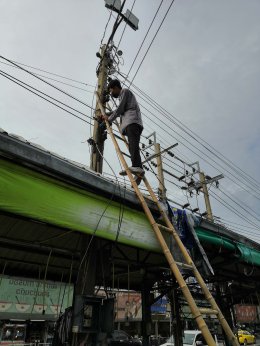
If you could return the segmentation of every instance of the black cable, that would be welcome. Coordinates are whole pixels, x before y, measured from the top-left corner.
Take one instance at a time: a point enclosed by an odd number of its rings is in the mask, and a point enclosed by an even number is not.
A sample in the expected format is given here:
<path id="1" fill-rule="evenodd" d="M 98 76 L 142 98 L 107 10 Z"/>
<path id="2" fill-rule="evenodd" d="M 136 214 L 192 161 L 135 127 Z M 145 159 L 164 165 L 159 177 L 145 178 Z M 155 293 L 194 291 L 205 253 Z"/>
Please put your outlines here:
<path id="1" fill-rule="evenodd" d="M 221 193 L 222 193 L 229 199 L 238 206 L 246 212 L 253 218 L 259 222 L 260 222 L 260 219 L 259 219 L 256 217 L 249 211 L 243 206 L 239 203 L 236 201 L 222 190 L 219 187 L 219 191 L 221 191 Z M 249 206 L 248 209 L 250 209 Z"/>
<path id="2" fill-rule="evenodd" d="M 172 129 L 170 130 L 175 133 L 179 136 L 184 140 L 189 143 L 191 147 L 196 149 L 211 160 L 212 161 L 221 168 L 247 187 L 255 192 L 255 190 L 253 187 L 249 186 L 236 177 L 235 175 L 226 169 L 206 154 L 202 152 L 199 148 L 194 145 L 176 131 Z M 219 169 L 207 160 L 192 149 L 182 141 L 179 138 L 178 141 L 180 143 L 189 150 L 197 156 L 203 160 L 218 171 L 219 171 Z M 152 122 L 161 129 L 172 137 L 172 134 L 168 131 L 169 127 L 167 124 L 162 121 L 160 122 L 163 124 L 168 128 L 166 129 L 160 125 L 162 124 L 156 122 L 150 118 L 147 114 L 142 111 L 142 114 L 145 116 Z M 229 179 L 256 198 L 256 199 L 260 200 L 260 197 L 257 197 L 254 193 L 249 191 L 242 186 L 236 182 L 231 178 L 229 176 L 225 176 Z M 158 118 L 155 114 L 150 111 L 143 105 L 139 102 L 140 106 L 147 110 L 154 118 L 158 119 Z"/>
<path id="3" fill-rule="evenodd" d="M 127 75 L 126 79 L 128 77 L 138 56 L 140 52 L 141 48 L 142 48 L 147 36 L 148 35 L 153 24 L 155 19 L 157 16 L 162 4 L 164 0 L 161 0 L 161 1 L 154 16 L 146 33 L 142 42 L 134 59 L 127 74 Z"/>
<path id="4" fill-rule="evenodd" d="M 22 87 L 32 93 L 48 102 L 63 110 L 68 113 L 77 118 L 83 121 L 88 124 L 92 124 L 86 120 L 78 116 L 64 108 L 55 103 L 44 97 L 38 94 L 32 90 L 19 83 L 0 72 L 1 75 L 6 78 L 10 80 L 16 84 Z"/>
<path id="5" fill-rule="evenodd" d="M 227 169 L 222 166 L 219 166 L 225 171 L 226 171 L 243 184 L 248 188 L 254 191 L 256 190 L 247 185 L 238 178 L 233 174 L 227 170 Z M 182 144 L 188 149 L 201 158 L 206 162 L 216 169 L 217 169 L 215 166 L 210 163 L 205 159 L 196 153 L 182 142 L 180 140 L 178 141 Z M 249 191 L 233 180 L 231 179 L 233 178 L 228 177 L 228 178 L 243 189 L 256 198 L 259 199 L 256 195 Z M 198 148 L 188 141 L 187 141 L 189 144 L 196 148 L 200 152 L 205 155 L 210 159 L 217 164 L 219 164 L 206 154 L 205 154 Z M 156 117 L 154 114 L 139 102 L 139 104 L 143 107 L 152 115 Z M 155 109 L 150 103 L 139 95 L 137 93 L 137 95 L 141 98 L 147 103 Z M 185 138 L 176 131 L 172 130 L 174 132 L 179 136 L 185 140 Z M 162 121 L 162 122 L 168 129 L 168 125 L 166 123 Z M 144 112 L 142 112 L 147 118 L 151 120 Z M 119 73 L 122 77 L 124 77 L 123 74 Z M 162 128 L 165 131 L 161 126 L 158 127 Z M 160 114 L 164 115 L 163 113 Z"/>
<path id="6" fill-rule="evenodd" d="M 133 82 L 136 76 L 139 71 L 141 66 L 149 51 L 158 33 L 161 28 L 161 27 L 165 20 L 174 2 L 174 0 L 172 0 L 170 5 L 167 10 L 163 18 L 163 19 L 160 24 L 151 42 L 147 49 L 145 54 L 138 67 L 133 77 L 129 87 L 131 87 L 131 85 Z"/>
<path id="7" fill-rule="evenodd" d="M 39 76 L 44 78 L 47 79 L 60 83 L 64 85 L 66 85 L 76 89 L 84 91 L 89 93 L 93 93 L 94 92 L 80 87 L 75 86 L 71 84 L 63 82 L 59 80 L 49 77 L 46 76 L 41 74 L 35 73 L 36 76 Z M 6 63 L 0 61 L 1 64 L 4 64 L 13 68 L 17 68 L 17 67 L 10 64 Z"/>
<path id="8" fill-rule="evenodd" d="M 157 175 L 153 172 L 154 174 L 157 178 L 158 179 Z M 161 127 L 158 123 L 157 125 L 160 127 Z M 168 131 L 165 132 L 170 133 Z M 174 184 L 175 183 L 171 182 L 172 183 Z M 149 111 L 148 108 L 147 110 Z M 195 151 L 194 153 L 196 154 Z M 190 148 L 190 150 L 191 150 L 191 149 Z M 177 184 L 175 184 L 175 185 L 176 185 Z"/>
<path id="9" fill-rule="evenodd" d="M 87 86 L 93 87 L 94 89 L 94 85 L 93 85 L 86 83 L 70 78 L 54 73 L 38 68 L 15 61 L 12 61 L 12 63 L 13 63 L 28 67 L 42 72 L 52 75 L 62 78 L 66 80 L 73 81 L 73 82 Z M 19 67 L 11 65 L 9 66 L 11 66 L 19 68 Z M 1 63 L 3 63 L 2 61 Z"/>
<path id="10" fill-rule="evenodd" d="M 236 225 L 243 227 L 248 228 L 248 226 L 237 223 L 226 219 L 221 217 L 221 218 L 219 219 L 224 220 L 225 223 L 228 223 Z M 257 230 L 260 228 L 255 228 Z"/>
<path id="11" fill-rule="evenodd" d="M 70 106 L 55 98 L 43 92 L 36 88 L 35 88 L 28 84 L 22 81 L 7 73 L 1 70 L 0 69 L 0 74 L 5 77 L 6 76 L 8 76 L 10 80 L 16 81 L 30 88 L 35 91 L 36 91 L 45 96 L 46 96 L 51 99 L 67 107 L 72 110 L 73 110 L 82 115 L 86 117 L 91 119 L 91 117 L 86 115 L 86 114 Z"/>
<path id="12" fill-rule="evenodd" d="M 112 11 L 113 11 L 111 8 L 110 13 L 110 14 L 104 30 L 100 45 L 102 45 L 106 32 L 108 25 L 112 16 Z M 113 6 L 114 6 L 116 0 L 114 0 L 112 7 Z"/>
<path id="13" fill-rule="evenodd" d="M 227 208 L 228 209 L 234 213 L 238 216 L 245 221 L 246 219 L 248 223 L 256 227 L 260 227 L 258 225 L 253 222 L 245 216 L 238 211 L 228 203 L 219 196 L 212 191 L 208 194 L 212 197 Z"/>
<path id="14" fill-rule="evenodd" d="M 106 56 L 109 45 L 113 38 L 115 34 L 117 29 L 123 20 L 123 16 L 120 20 L 119 18 L 125 4 L 126 0 L 123 0 L 123 2 L 120 8 L 119 12 L 117 16 L 113 27 L 112 32 L 106 44 L 103 55 L 100 60 L 98 65 L 96 69 L 96 75 L 100 74 L 99 73 L 99 70 L 105 56 Z"/>
<path id="15" fill-rule="evenodd" d="M 149 102 L 143 99 L 146 102 L 151 106 L 158 111 L 169 120 L 172 122 L 179 128 L 187 134 L 194 140 L 215 156 L 222 162 L 232 169 L 241 177 L 247 181 L 252 184 L 252 181 L 248 180 L 248 177 L 255 181 L 254 185 L 260 187 L 260 183 L 237 166 L 230 160 L 218 151 L 212 147 L 209 143 L 205 141 L 199 136 L 185 125 L 179 120 L 166 110 L 150 97 L 140 89 L 133 84 L 133 87 L 137 89 L 143 96 L 149 99 Z M 222 159 L 216 154 L 206 146 L 204 145 L 195 137 L 193 137 L 196 136 L 205 143 L 212 148 L 220 155 L 226 159 L 224 160 Z M 247 175 L 245 176 L 236 170 L 238 169 L 243 172 L 243 173 Z M 169 116 L 176 120 L 177 121 L 172 121 L 169 117 Z M 178 122 L 182 124 L 186 129 L 179 125 Z M 119 73 L 123 78 L 126 78 L 123 74 Z M 229 161 L 232 165 L 226 162 L 225 160 Z M 233 164 L 237 169 L 232 168 Z M 188 132 L 189 130 L 194 136 Z M 151 103 L 155 104 L 155 106 L 154 107 Z M 166 113 L 169 115 L 167 118 Z M 129 83 L 131 82 L 127 79 Z"/>
<path id="16" fill-rule="evenodd" d="M 0 58 L 5 59 L 3 60 L 7 61 L 15 66 L 29 74 L 42 81 L 48 85 L 59 91 L 75 100 L 91 109 L 92 109 L 92 107 L 86 103 L 77 98 L 61 89 L 48 82 L 35 74 L 31 72 L 16 64 L 10 60 L 2 56 L 0 56 Z"/>
<path id="17" fill-rule="evenodd" d="M 126 22 L 120 38 L 119 43 L 118 42 L 117 49 L 116 49 L 117 51 L 119 47 L 125 32 L 126 28 L 128 24 L 127 22 Z M 134 0 L 133 4 L 132 5 L 131 9 L 129 13 L 129 16 L 130 16 L 136 2 L 136 0 Z M 115 53 L 115 54 L 113 58 L 114 60 L 116 53 L 115 51 Z M 127 18 L 129 19 L 129 17 Z"/>

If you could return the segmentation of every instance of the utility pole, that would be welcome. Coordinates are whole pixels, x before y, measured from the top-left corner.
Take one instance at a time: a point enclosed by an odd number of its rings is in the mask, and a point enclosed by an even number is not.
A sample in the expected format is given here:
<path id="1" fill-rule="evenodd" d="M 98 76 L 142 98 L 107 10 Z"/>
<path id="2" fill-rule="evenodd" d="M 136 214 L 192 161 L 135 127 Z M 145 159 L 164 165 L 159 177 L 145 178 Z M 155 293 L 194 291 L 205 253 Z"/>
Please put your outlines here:
<path id="1" fill-rule="evenodd" d="M 213 217 L 209 195 L 206 181 L 204 172 L 199 172 L 199 176 L 203 191 L 205 203 L 207 215 L 207 219 L 211 221 L 213 221 Z"/>
<path id="2" fill-rule="evenodd" d="M 104 130 L 100 128 L 100 124 L 99 119 L 101 120 L 101 113 L 100 108 L 97 101 L 95 111 L 95 118 L 93 136 L 93 140 L 94 142 L 92 146 L 91 159 L 91 163 L 90 168 L 98 173 L 102 173 L 103 167 L 103 162 L 104 142 L 106 138 Z M 106 47 L 108 46 L 104 45 L 101 48 L 101 53 L 97 55 L 100 57 L 100 65 L 98 73 L 98 86 L 97 91 L 100 96 L 101 101 L 104 108 L 106 108 L 106 95 L 108 72 L 108 53 Z"/>
<path id="3" fill-rule="evenodd" d="M 162 161 L 161 152 L 161 148 L 159 143 L 154 143 L 155 154 L 157 155 L 156 159 L 157 163 L 157 170 L 158 174 L 159 186 L 158 190 L 159 198 L 160 199 L 163 201 L 167 200 L 166 199 L 166 190 L 164 181 L 164 177 Z"/>
<path id="4" fill-rule="evenodd" d="M 205 173 L 200 170 L 199 162 L 194 162 L 196 163 L 190 164 L 188 165 L 193 168 L 193 172 L 185 177 L 192 176 L 197 173 L 199 174 L 199 180 L 200 181 L 196 182 L 192 179 L 187 188 L 186 188 L 191 194 L 194 189 L 197 193 L 202 189 L 204 196 L 205 203 L 206 209 L 206 217 L 209 221 L 213 221 L 213 215 L 210 201 L 208 189 L 207 185 L 215 182 L 217 188 L 219 185 L 219 180 L 223 178 L 224 178 L 223 174 L 213 177 L 213 178 L 209 176 L 204 174 Z M 179 180 L 183 180 L 184 176 L 179 179 Z M 194 165 L 198 166 L 195 170 Z"/>
<path id="5" fill-rule="evenodd" d="M 156 132 L 153 132 L 153 133 L 146 137 L 146 139 L 148 139 L 153 136 L 153 141 L 149 139 L 149 145 L 143 148 L 143 150 L 149 149 L 150 147 L 154 146 L 154 154 L 146 158 L 143 162 L 143 164 L 156 158 L 157 163 L 155 164 L 151 163 L 157 167 L 157 174 L 159 183 L 158 192 L 159 197 L 162 201 L 166 201 L 166 191 L 164 179 L 164 172 L 170 173 L 163 169 L 162 154 L 167 152 L 174 147 L 178 145 L 178 143 L 176 143 L 167 148 L 163 150 L 161 150 L 161 148 L 160 144 L 156 142 Z"/>
<path id="6" fill-rule="evenodd" d="M 122 21 L 125 21 L 133 30 L 137 30 L 139 21 L 130 10 L 127 10 L 125 14 L 121 13 L 127 0 L 123 0 L 122 5 L 120 0 L 105 0 L 105 6 L 112 11 L 118 13 L 118 15 L 107 43 L 101 47 L 101 52 L 96 54 L 100 59 L 100 64 L 98 68 L 98 87 L 97 91 L 101 100 L 104 109 L 106 109 L 107 96 L 106 92 L 107 90 L 107 86 L 108 74 L 112 74 L 115 72 L 114 67 L 114 63 L 111 52 L 113 48 L 116 48 L 113 43 L 113 38 L 118 28 Z M 106 131 L 99 127 L 100 123 L 101 113 L 100 108 L 97 101 L 95 111 L 95 119 L 93 135 L 91 158 L 90 168 L 98 173 L 102 173 L 103 167 L 103 162 L 104 142 L 106 138 Z"/>

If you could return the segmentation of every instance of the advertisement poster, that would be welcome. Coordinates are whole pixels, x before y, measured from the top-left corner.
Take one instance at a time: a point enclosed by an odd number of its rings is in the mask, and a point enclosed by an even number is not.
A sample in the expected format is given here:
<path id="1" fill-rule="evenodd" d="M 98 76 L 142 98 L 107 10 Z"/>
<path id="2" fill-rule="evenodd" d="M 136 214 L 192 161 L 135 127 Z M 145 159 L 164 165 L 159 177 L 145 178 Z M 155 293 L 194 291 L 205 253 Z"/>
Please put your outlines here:
<path id="1" fill-rule="evenodd" d="M 4 276 L 0 276 L 0 314 L 9 313 L 38 314 L 59 315 L 61 308 L 63 312 L 66 308 L 72 304 L 73 292 L 73 286 L 68 284 L 50 281 L 37 280 L 22 278 Z"/>
<path id="2" fill-rule="evenodd" d="M 142 306 L 141 295 L 140 293 L 130 292 L 118 292 L 116 295 L 116 304 L 115 308 L 116 314 L 116 321 L 124 321 L 133 320 L 137 321 L 142 319 Z"/>
<path id="3" fill-rule="evenodd" d="M 243 323 L 256 322 L 257 316 L 257 310 L 255 305 L 238 305 L 238 304 L 234 306 L 237 322 Z"/>

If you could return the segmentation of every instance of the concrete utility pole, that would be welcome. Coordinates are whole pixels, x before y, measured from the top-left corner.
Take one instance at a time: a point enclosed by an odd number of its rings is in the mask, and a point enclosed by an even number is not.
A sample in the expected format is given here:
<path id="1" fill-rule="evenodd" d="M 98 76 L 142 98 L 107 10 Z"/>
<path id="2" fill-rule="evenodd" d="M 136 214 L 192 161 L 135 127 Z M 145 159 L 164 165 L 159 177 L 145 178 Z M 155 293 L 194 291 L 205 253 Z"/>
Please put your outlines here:
<path id="1" fill-rule="evenodd" d="M 158 156 L 156 157 L 157 163 L 157 168 L 158 174 L 159 186 L 158 190 L 159 198 L 164 201 L 166 200 L 166 190 L 164 180 L 163 166 L 162 161 L 161 152 L 161 148 L 159 143 L 154 143 L 155 153 Z"/>
<path id="2" fill-rule="evenodd" d="M 105 141 L 104 132 L 99 126 L 99 122 L 95 119 L 94 126 L 93 137 L 94 143 L 92 146 L 91 159 L 91 163 L 90 168 L 98 173 L 102 173 L 103 167 L 103 163 L 104 141 Z M 108 56 L 107 52 L 106 45 L 101 46 L 100 60 L 100 65 L 98 75 L 98 86 L 97 91 L 100 96 L 104 109 L 106 107 L 105 94 L 107 86 L 108 70 Z M 101 116 L 100 108 L 97 101 L 95 111 L 95 116 L 98 120 Z"/>
<path id="3" fill-rule="evenodd" d="M 200 181 L 202 186 L 204 197 L 206 207 L 207 215 L 207 219 L 211 221 L 213 221 L 213 215 L 210 202 L 208 190 L 206 181 L 204 172 L 199 172 Z"/>
<path id="4" fill-rule="evenodd" d="M 143 150 L 149 149 L 150 147 L 154 146 L 154 149 L 155 153 L 144 160 L 143 163 L 144 164 L 149 161 L 156 158 L 157 164 L 156 163 L 157 168 L 159 185 L 158 190 L 159 198 L 164 201 L 166 200 L 166 191 L 164 179 L 164 172 L 165 172 L 171 175 L 169 172 L 163 169 L 162 154 L 167 152 L 171 149 L 178 145 L 178 143 L 176 143 L 165 149 L 161 151 L 161 149 L 160 144 L 156 142 L 156 132 L 153 132 L 153 133 L 146 137 L 146 139 L 148 139 L 153 136 L 153 140 L 154 141 L 150 140 L 149 145 L 143 148 Z"/>
<path id="5" fill-rule="evenodd" d="M 193 179 L 192 185 L 191 183 L 190 183 L 187 189 L 190 194 L 194 189 L 198 194 L 198 191 L 202 189 L 204 196 L 206 211 L 207 216 L 206 217 L 209 221 L 213 221 L 213 215 L 210 201 L 208 189 L 207 185 L 215 182 L 216 183 L 216 187 L 218 187 L 220 179 L 224 178 L 224 175 L 222 174 L 219 175 L 214 177 L 213 178 L 206 175 L 200 170 L 199 162 L 198 161 L 188 165 L 194 169 L 193 173 L 187 175 L 186 177 L 191 176 L 192 176 L 197 173 L 199 174 L 199 181 L 195 183 Z M 196 165 L 196 169 L 195 170 L 194 165 Z M 184 175 L 182 178 L 185 177 Z"/>

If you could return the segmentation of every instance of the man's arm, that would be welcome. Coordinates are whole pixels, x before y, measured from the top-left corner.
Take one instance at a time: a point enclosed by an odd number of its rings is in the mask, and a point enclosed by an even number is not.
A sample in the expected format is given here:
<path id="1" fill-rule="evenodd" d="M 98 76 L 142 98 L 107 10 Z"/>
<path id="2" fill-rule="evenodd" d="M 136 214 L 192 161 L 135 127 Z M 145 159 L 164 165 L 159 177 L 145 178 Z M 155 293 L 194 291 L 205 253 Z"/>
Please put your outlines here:
<path id="1" fill-rule="evenodd" d="M 118 117 L 122 114 L 124 114 L 127 101 L 128 97 L 128 89 L 124 89 L 122 92 L 122 96 L 119 104 L 116 110 L 109 116 L 108 121 L 111 123 Z"/>

